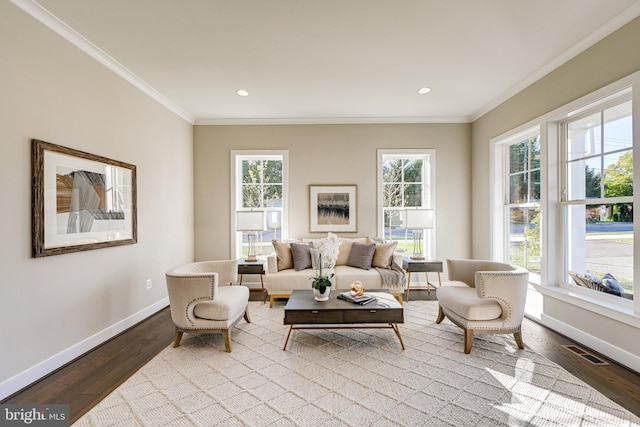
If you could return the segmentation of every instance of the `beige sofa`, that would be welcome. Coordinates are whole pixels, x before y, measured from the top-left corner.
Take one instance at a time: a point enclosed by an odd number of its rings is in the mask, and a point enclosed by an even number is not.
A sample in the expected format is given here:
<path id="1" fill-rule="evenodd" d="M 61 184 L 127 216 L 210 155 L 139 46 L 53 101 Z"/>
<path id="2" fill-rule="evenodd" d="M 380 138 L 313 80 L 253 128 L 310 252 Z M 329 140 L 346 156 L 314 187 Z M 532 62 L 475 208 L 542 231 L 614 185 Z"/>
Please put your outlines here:
<path id="1" fill-rule="evenodd" d="M 328 271 L 333 273 L 331 292 L 348 290 L 351 283 L 357 280 L 361 282 L 366 289 L 388 289 L 402 301 L 402 295 L 407 285 L 402 267 L 402 255 L 394 252 L 396 243 L 386 243 L 378 239 L 373 239 L 369 237 L 360 238 L 340 238 L 339 254 L 334 268 Z M 297 241 L 283 242 L 273 241 L 275 252 L 267 257 L 267 267 L 265 287 L 270 298 L 270 308 L 276 298 L 288 298 L 293 290 L 311 290 L 311 279 L 316 271 L 309 260 L 307 268 L 296 270 L 293 264 L 294 256 L 291 252 L 291 245 L 305 245 L 312 243 L 317 249 L 320 239 L 302 239 Z M 353 266 L 360 264 L 357 259 L 350 258 L 355 243 L 356 251 L 360 251 L 363 245 L 374 245 L 374 251 L 371 261 L 371 267 L 367 269 L 367 265 Z"/>

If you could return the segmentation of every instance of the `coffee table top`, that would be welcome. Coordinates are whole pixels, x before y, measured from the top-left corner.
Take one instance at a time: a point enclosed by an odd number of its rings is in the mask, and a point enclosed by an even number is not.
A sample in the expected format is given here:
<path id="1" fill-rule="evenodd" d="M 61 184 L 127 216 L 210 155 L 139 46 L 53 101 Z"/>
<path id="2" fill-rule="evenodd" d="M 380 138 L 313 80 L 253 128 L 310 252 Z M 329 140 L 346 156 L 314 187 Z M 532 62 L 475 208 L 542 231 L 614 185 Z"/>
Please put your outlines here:
<path id="1" fill-rule="evenodd" d="M 373 289 L 365 292 L 365 294 L 374 296 L 378 299 L 373 302 L 363 305 L 343 300 L 337 298 L 340 293 L 345 292 L 345 290 L 338 291 L 332 289 L 328 301 L 321 302 L 314 299 L 312 290 L 293 290 L 285 307 L 285 311 L 292 310 L 349 310 L 396 309 L 402 310 L 402 306 L 394 296 L 386 289 Z"/>
<path id="2" fill-rule="evenodd" d="M 315 301 L 312 290 L 294 290 L 285 306 L 283 324 L 290 325 L 289 333 L 285 342 L 284 348 L 285 350 L 292 330 L 297 329 L 340 329 L 363 328 L 390 328 L 394 330 L 404 351 L 404 345 L 399 331 L 398 324 L 404 323 L 404 316 L 403 307 L 387 289 L 371 290 L 364 293 L 377 297 L 376 301 L 363 305 L 336 298 L 343 292 L 339 291 L 332 291 L 328 301 Z"/>

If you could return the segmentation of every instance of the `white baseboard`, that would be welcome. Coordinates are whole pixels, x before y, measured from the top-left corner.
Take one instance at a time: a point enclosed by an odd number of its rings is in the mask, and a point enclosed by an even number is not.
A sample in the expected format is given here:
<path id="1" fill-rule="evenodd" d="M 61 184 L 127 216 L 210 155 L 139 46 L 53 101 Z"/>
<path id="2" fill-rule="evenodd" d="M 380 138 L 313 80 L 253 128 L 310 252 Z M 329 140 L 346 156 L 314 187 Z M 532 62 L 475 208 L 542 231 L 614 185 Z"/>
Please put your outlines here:
<path id="1" fill-rule="evenodd" d="M 105 329 L 68 348 L 49 358 L 0 383 L 0 400 L 5 398 L 13 394 L 66 364 L 138 323 L 169 305 L 168 296 L 151 305 Z"/>
<path id="2" fill-rule="evenodd" d="M 594 350 L 612 360 L 640 374 L 640 356 L 631 353 L 614 345 L 574 327 L 542 313 L 541 320 L 533 319 L 567 337 Z"/>

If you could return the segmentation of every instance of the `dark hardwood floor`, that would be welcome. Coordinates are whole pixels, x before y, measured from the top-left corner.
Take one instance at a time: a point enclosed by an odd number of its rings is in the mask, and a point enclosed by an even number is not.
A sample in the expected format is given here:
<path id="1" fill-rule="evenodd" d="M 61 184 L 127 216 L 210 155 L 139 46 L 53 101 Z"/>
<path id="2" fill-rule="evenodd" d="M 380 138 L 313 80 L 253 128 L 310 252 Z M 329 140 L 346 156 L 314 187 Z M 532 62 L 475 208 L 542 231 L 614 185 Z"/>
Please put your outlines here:
<path id="1" fill-rule="evenodd" d="M 3 403 L 46 404 L 69 404 L 71 423 L 75 421 L 116 388 L 130 376 L 172 342 L 174 335 L 174 329 L 168 308 L 166 308 L 46 377 L 1 402 Z M 597 355 L 603 359 L 608 361 L 610 365 L 596 366 L 562 346 L 576 343 L 526 318 L 523 327 L 523 338 L 525 345 L 554 362 L 630 411 L 640 417 L 640 375 Z M 426 290 L 411 290 L 411 300 L 435 299 L 434 291 L 427 295 Z M 261 301 L 262 298 L 259 291 L 251 291 L 251 300 Z"/>

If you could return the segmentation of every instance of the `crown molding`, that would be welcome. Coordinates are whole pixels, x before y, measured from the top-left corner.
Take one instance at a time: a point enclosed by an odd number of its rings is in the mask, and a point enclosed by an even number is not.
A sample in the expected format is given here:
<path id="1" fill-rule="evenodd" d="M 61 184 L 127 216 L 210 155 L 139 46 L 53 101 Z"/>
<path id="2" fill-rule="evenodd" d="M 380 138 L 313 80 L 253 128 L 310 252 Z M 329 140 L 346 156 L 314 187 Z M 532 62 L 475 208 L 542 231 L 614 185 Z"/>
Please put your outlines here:
<path id="1" fill-rule="evenodd" d="M 616 31 L 636 18 L 640 15 L 640 1 L 637 1 L 622 12 L 563 52 L 533 73 L 497 97 L 469 117 L 472 123 L 484 115 L 556 69 Z"/>
<path id="2" fill-rule="evenodd" d="M 191 124 L 194 124 L 195 118 L 155 89 L 102 50 L 93 44 L 54 15 L 47 10 L 34 0 L 11 0 L 15 5 L 65 39 L 99 62 L 118 75 L 174 113 Z"/>
<path id="3" fill-rule="evenodd" d="M 303 125 L 326 124 L 423 124 L 446 123 L 471 123 L 470 117 L 367 117 L 326 117 L 324 118 L 199 118 L 195 120 L 195 125 Z"/>

